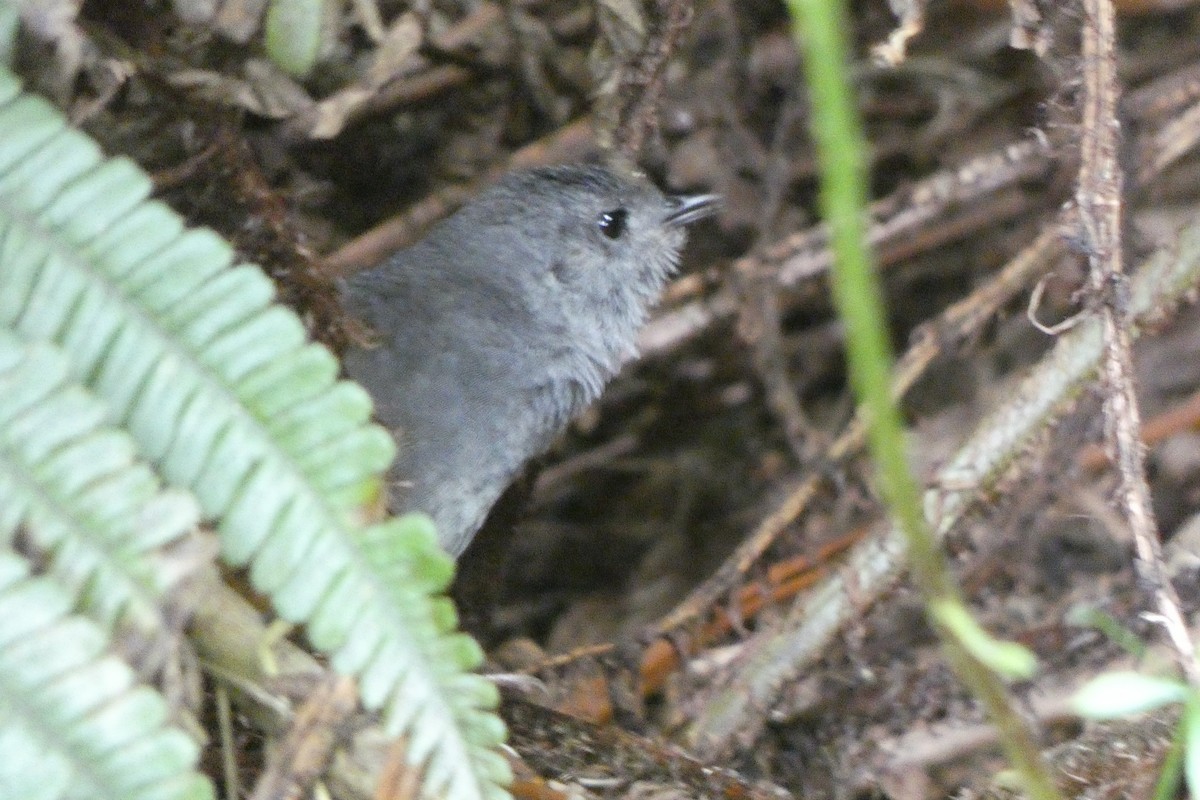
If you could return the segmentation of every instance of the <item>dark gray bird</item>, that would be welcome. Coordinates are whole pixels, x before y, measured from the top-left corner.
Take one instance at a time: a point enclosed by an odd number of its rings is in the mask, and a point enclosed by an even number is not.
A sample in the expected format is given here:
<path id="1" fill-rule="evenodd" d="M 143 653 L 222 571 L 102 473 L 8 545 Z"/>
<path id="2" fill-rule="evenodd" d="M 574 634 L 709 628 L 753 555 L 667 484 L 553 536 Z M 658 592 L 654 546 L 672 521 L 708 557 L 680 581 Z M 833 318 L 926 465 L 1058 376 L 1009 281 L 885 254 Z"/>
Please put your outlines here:
<path id="1" fill-rule="evenodd" d="M 442 547 L 457 557 L 466 548 L 494 503 L 528 459 L 542 452 L 577 413 L 592 402 L 635 350 L 635 336 L 676 264 L 685 239 L 685 226 L 714 212 L 716 196 L 668 197 L 645 180 L 596 166 L 559 166 L 512 173 L 443 222 L 417 244 L 350 278 L 342 287 L 345 309 L 376 332 L 376 346 L 352 347 L 344 356 L 345 371 L 373 395 L 377 418 L 395 434 L 399 453 L 390 473 L 389 504 L 393 511 L 424 511 L 434 518 Z"/>

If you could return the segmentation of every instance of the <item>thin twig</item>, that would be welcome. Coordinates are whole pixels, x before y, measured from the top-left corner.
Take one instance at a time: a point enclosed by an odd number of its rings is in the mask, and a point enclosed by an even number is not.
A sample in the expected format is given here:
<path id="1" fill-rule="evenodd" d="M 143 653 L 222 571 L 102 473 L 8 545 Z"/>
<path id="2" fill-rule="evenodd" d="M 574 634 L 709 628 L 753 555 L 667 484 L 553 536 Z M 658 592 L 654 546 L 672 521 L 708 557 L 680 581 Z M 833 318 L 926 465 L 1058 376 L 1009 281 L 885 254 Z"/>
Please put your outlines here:
<path id="1" fill-rule="evenodd" d="M 986 199 L 1047 174 L 1056 162 L 1051 144 L 1043 137 L 1035 137 L 988 152 L 955 167 L 945 169 L 871 204 L 868 241 L 876 251 L 881 268 L 911 256 L 911 241 L 918 231 L 926 233 L 924 242 L 928 248 L 965 235 L 961 226 L 943 224 L 951 209 L 971 209 Z M 764 250 L 739 259 L 730 268 L 740 274 L 768 274 L 777 285 L 787 288 L 826 274 L 831 263 L 827 226 L 820 224 L 787 237 Z M 639 350 L 644 356 L 667 351 L 721 320 L 731 318 L 739 308 L 733 293 L 725 288 L 711 296 L 662 312 L 645 327 L 639 337 Z M 1028 209 L 1029 204 L 990 208 L 989 224 Z"/>
<path id="2" fill-rule="evenodd" d="M 1082 39 L 1084 86 L 1080 175 L 1076 197 L 1080 218 L 1080 231 L 1089 253 L 1091 291 L 1097 300 L 1104 341 L 1102 369 L 1105 391 L 1106 436 L 1118 469 L 1120 506 L 1133 533 L 1138 559 L 1139 575 L 1153 591 L 1159 619 L 1177 650 L 1176 658 L 1190 683 L 1200 686 L 1200 668 L 1175 592 L 1165 568 L 1146 476 L 1140 416 L 1133 380 L 1128 286 L 1123 263 L 1122 224 L 1123 202 L 1123 171 L 1118 156 L 1117 88 L 1115 46 L 1115 14 L 1111 0 L 1085 0 Z"/>
<path id="3" fill-rule="evenodd" d="M 646 4 L 651 30 L 643 49 L 634 62 L 625 67 L 618 88 L 618 96 L 630 99 L 620 108 L 613 139 L 618 149 L 630 160 L 636 161 L 646 142 L 657 134 L 659 104 L 663 93 L 665 70 L 670 58 L 677 51 L 681 39 L 694 14 L 693 0 L 654 0 Z"/>
<path id="4" fill-rule="evenodd" d="M 1171 406 L 1145 422 L 1142 429 L 1143 440 L 1147 446 L 1152 446 L 1171 436 L 1200 427 L 1200 391 L 1195 391 L 1189 397 Z M 1091 471 L 1107 468 L 1112 463 L 1102 443 L 1093 443 L 1082 449 L 1077 458 L 1077 462 L 1081 469 Z"/>

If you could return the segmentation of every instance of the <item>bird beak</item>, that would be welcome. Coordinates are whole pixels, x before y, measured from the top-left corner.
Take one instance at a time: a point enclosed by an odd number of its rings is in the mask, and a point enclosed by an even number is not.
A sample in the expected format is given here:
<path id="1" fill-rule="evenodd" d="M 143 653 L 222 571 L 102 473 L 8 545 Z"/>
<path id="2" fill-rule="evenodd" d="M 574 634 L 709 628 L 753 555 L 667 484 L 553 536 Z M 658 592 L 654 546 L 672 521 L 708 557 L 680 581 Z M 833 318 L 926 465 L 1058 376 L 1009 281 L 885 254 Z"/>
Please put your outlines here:
<path id="1" fill-rule="evenodd" d="M 715 194 L 703 195 L 675 195 L 668 198 L 671 208 L 664 220 L 664 225 L 671 227 L 682 227 L 712 215 L 719 209 L 721 197 Z"/>

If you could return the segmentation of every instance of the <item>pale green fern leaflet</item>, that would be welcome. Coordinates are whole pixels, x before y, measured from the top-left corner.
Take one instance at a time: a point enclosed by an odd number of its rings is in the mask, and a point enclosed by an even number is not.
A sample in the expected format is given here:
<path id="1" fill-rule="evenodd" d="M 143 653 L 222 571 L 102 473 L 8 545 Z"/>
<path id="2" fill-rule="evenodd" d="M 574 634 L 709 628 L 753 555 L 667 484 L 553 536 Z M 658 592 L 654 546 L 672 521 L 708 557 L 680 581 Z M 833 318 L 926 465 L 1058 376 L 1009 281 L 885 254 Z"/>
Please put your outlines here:
<path id="1" fill-rule="evenodd" d="M 360 508 L 380 492 L 380 473 L 390 461 L 394 448 L 387 433 L 368 423 L 370 401 L 358 386 L 336 380 L 337 362 L 322 348 L 308 343 L 296 315 L 273 302 L 273 286 L 256 266 L 234 266 L 230 247 L 212 232 L 186 229 L 170 209 L 147 198 L 151 187 L 144 174 L 128 160 L 104 160 L 92 140 L 67 128 L 60 114 L 39 98 L 22 94 L 14 77 L 3 73 L 0 77 L 0 324 L 26 341 L 49 340 L 63 348 L 71 375 L 107 404 L 110 423 L 129 431 L 141 457 L 156 466 L 167 484 L 193 491 L 205 516 L 218 524 L 224 557 L 235 565 L 248 564 L 251 578 L 284 618 L 304 623 L 313 645 L 331 654 L 335 668 L 358 677 L 365 705 L 381 709 L 389 732 L 409 735 L 411 760 L 425 768 L 426 793 L 466 799 L 503 796 L 508 765 L 494 749 L 503 737 L 492 686 L 469 672 L 482 658 L 476 644 L 455 631 L 453 609 L 439 596 L 452 570 L 421 523 L 394 521 L 363 530 L 357 521 Z"/>

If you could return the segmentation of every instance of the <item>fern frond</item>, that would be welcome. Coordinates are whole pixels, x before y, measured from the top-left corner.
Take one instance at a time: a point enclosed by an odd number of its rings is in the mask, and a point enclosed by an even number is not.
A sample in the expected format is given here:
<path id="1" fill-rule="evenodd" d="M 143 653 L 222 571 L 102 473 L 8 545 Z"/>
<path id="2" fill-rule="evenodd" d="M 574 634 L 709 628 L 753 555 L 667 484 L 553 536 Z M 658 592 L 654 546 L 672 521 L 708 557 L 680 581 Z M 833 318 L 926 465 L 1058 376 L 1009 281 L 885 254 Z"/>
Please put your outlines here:
<path id="1" fill-rule="evenodd" d="M 69 614 L 73 601 L 50 577 L 30 578 L 27 564 L 12 551 L 0 547 L 0 711 L 0 798 L 51 800 L 78 798 L 113 800 L 203 800 L 214 796 L 211 784 L 193 769 L 200 747 L 185 734 L 168 723 L 168 706 L 159 694 L 137 683 L 130 668 L 119 659 L 104 654 L 108 636 L 90 620 Z"/>
<path id="2" fill-rule="evenodd" d="M 304 328 L 292 312 L 273 303 L 273 286 L 257 267 L 233 264 L 230 247 L 210 231 L 188 230 L 168 207 L 147 199 L 151 183 L 137 167 L 124 159 L 104 160 L 92 140 L 66 128 L 61 116 L 42 100 L 21 94 L 15 78 L 0 73 L 0 326 L 9 325 L 27 340 L 52 339 L 67 353 L 71 374 L 109 405 L 111 422 L 129 431 L 143 457 L 156 465 L 169 484 L 190 489 L 219 529 L 224 557 L 235 565 L 249 564 L 252 580 L 285 619 L 308 623 L 313 643 L 330 653 L 339 669 L 362 678 L 366 706 L 384 709 L 385 727 L 422 744 L 409 750 L 414 763 L 426 767 L 425 792 L 464 800 L 505 795 L 499 784 L 507 772 L 491 749 L 502 739 L 494 689 L 466 671 L 479 665 L 480 652 L 449 633 L 453 615 L 430 592 L 443 589 L 449 564 L 427 532 L 411 534 L 413 523 L 391 522 L 364 535 L 356 520 L 362 506 L 381 492 L 380 474 L 392 459 L 394 446 L 388 433 L 368 423 L 370 400 L 357 385 L 336 381 L 337 363 L 325 349 L 306 343 Z M 410 588 L 394 587 L 386 564 L 407 566 Z M 376 540 L 386 543 L 384 562 L 368 551 Z"/>
<path id="3" fill-rule="evenodd" d="M 158 607 L 164 594 L 182 573 L 166 566 L 161 550 L 185 536 L 197 522 L 198 510 L 191 494 L 177 490 L 162 491 L 154 472 L 135 460 L 135 448 L 128 435 L 103 426 L 105 407 L 68 377 L 65 359 L 53 345 L 39 342 L 28 347 L 0 328 L 0 546 L 10 547 L 19 529 L 37 550 L 50 554 L 49 569 L 54 578 L 103 629 L 110 630 L 122 618 L 148 635 L 168 633 Z"/>

